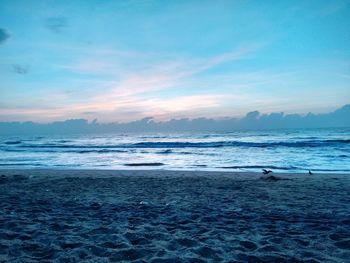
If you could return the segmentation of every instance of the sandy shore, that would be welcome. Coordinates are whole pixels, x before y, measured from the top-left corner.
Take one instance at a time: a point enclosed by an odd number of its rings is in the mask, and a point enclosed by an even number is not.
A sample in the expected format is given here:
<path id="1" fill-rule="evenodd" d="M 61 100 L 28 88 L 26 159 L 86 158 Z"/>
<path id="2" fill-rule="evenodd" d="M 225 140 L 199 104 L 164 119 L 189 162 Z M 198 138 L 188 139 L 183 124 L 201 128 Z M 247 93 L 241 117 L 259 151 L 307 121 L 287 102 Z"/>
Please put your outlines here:
<path id="1" fill-rule="evenodd" d="M 349 262 L 350 254 L 350 175 L 333 174 L 311 175 L 278 175 L 261 178 L 261 174 L 247 173 L 195 172 L 153 170 L 141 171 L 43 170 L 0 170 L 0 262 L 118 262 L 122 261 L 147 262 Z"/>

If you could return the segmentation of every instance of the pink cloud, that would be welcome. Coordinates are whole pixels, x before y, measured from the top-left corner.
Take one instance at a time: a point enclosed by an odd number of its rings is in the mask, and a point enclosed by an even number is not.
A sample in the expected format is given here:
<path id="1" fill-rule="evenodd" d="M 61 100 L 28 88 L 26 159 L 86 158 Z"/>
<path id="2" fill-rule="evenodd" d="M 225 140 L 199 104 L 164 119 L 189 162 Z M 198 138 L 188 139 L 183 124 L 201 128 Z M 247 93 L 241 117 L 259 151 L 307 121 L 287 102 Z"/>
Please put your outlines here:
<path id="1" fill-rule="evenodd" d="M 64 106 L 69 99 L 69 93 L 64 93 L 52 102 L 52 108 L 44 107 L 21 109 L 15 108 L 2 111 L 2 115 L 11 116 L 22 116 L 22 119 L 28 119 L 28 117 L 43 120 L 45 115 L 45 120 L 49 120 L 69 118 L 85 117 L 84 112 L 93 112 L 92 117 L 97 115 L 104 120 L 109 121 L 123 120 L 123 115 L 118 113 L 129 112 L 134 112 L 132 119 L 148 116 L 153 116 L 161 119 L 165 119 L 182 113 L 199 110 L 219 107 L 223 100 L 228 98 L 219 94 L 210 94 L 206 95 L 200 94 L 178 96 L 170 98 L 158 98 L 151 93 L 153 92 L 163 90 L 173 89 L 179 87 L 191 77 L 196 74 L 214 67 L 220 64 L 241 59 L 254 50 L 253 48 L 242 49 L 206 59 L 179 59 L 171 61 L 160 62 L 146 66 L 141 70 L 137 71 L 123 72 L 117 77 L 122 80 L 106 81 L 97 83 L 95 94 L 85 98 L 83 97 L 78 100 L 71 100 L 70 105 Z M 84 61 L 66 66 L 66 68 L 75 72 L 114 72 L 118 75 L 118 63 L 113 63 L 109 60 Z M 64 98 L 63 102 L 58 98 Z"/>

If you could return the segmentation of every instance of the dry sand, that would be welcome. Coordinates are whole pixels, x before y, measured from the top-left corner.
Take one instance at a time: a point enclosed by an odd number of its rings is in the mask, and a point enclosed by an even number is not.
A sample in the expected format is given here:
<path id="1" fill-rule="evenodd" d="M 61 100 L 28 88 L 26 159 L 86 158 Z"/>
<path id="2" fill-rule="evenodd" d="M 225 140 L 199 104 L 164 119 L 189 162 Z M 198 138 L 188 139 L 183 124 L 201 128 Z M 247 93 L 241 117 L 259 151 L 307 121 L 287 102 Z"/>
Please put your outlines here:
<path id="1" fill-rule="evenodd" d="M 147 262 L 350 262 L 350 175 L 329 174 L 319 175 L 277 175 L 261 178 L 261 174 L 247 173 L 196 172 L 152 170 L 143 171 L 40 170 L 0 170 L 0 262 L 118 262 L 122 261 Z"/>

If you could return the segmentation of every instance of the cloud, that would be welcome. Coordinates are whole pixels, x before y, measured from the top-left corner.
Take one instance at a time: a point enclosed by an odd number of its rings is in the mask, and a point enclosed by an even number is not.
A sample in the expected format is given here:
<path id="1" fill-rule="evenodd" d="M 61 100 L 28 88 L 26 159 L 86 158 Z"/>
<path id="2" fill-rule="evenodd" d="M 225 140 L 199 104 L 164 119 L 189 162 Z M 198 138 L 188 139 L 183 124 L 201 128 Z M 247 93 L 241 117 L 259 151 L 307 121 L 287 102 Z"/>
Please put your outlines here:
<path id="1" fill-rule="evenodd" d="M 29 71 L 29 66 L 27 65 L 19 65 L 17 64 L 12 66 L 13 72 L 15 72 L 17 74 L 23 75 L 28 73 Z"/>
<path id="2" fill-rule="evenodd" d="M 96 112 L 96 116 L 104 120 L 121 120 L 126 121 L 144 116 L 147 112 L 162 119 L 174 116 L 184 115 L 205 107 L 212 108 L 219 106 L 222 101 L 228 99 L 219 92 L 215 92 L 215 88 L 218 83 L 210 82 L 213 86 L 209 92 L 203 91 L 201 85 L 207 85 L 208 79 L 204 83 L 198 80 L 196 75 L 226 63 L 231 63 L 246 58 L 262 46 L 260 44 L 242 46 L 232 51 L 204 58 L 172 54 L 140 52 L 127 52 L 106 47 L 81 49 L 73 49 L 77 58 L 68 63 L 55 65 L 61 70 L 67 71 L 71 74 L 79 74 L 79 79 L 87 79 L 80 83 L 79 89 L 84 86 L 91 91 L 89 94 L 85 93 L 79 101 L 75 100 L 70 106 L 72 110 L 68 113 L 62 112 L 62 117 L 71 116 L 84 116 L 82 112 Z M 119 112 L 136 112 L 135 116 L 122 114 Z M 191 87 L 185 92 L 183 87 Z M 67 94 L 68 97 L 72 97 L 76 94 Z"/>
<path id="3" fill-rule="evenodd" d="M 257 47 L 248 47 L 204 59 L 192 58 L 183 58 L 161 61 L 146 65 L 141 70 L 128 72 L 123 72 L 119 81 L 110 82 L 109 85 L 111 85 L 108 100 L 111 101 L 115 101 L 122 97 L 129 96 L 136 96 L 151 92 L 173 89 L 179 87 L 181 83 L 198 74 L 222 64 L 235 61 L 244 58 L 251 53 L 255 51 Z M 102 66 L 106 67 L 104 63 L 98 63 L 96 61 L 89 63 L 84 63 L 84 69 L 88 69 L 92 71 L 100 71 Z M 100 96 L 95 96 L 95 100 L 106 102 L 106 97 L 104 93 Z M 118 65 L 112 66 L 108 65 L 112 72 L 119 68 Z"/>
<path id="4" fill-rule="evenodd" d="M 94 115 L 98 114 L 98 112 L 90 111 L 85 111 L 87 112 L 82 112 L 82 114 L 87 115 Z"/>
<path id="5" fill-rule="evenodd" d="M 100 49 L 96 52 L 80 51 L 78 57 L 80 58 L 68 65 L 55 65 L 59 68 L 79 74 L 79 81 L 70 84 L 72 86 L 57 94 L 56 99 L 52 99 L 52 90 L 48 93 L 44 92 L 35 98 L 31 99 L 31 103 L 26 110 L 18 110 L 18 102 L 10 111 L 8 108 L 8 114 L 14 116 L 22 116 L 27 120 L 32 119 L 46 121 L 68 118 L 75 118 L 83 116 L 96 117 L 105 121 L 128 121 L 153 115 L 158 121 L 176 117 L 197 117 L 204 113 L 208 117 L 219 116 L 222 109 L 223 103 L 238 98 L 233 94 L 223 96 L 224 92 L 217 92 L 215 88 L 218 83 L 223 86 L 223 81 L 218 82 L 210 75 L 201 82 L 196 75 L 219 65 L 243 59 L 256 50 L 252 48 L 242 48 L 233 51 L 205 58 L 189 57 L 161 54 L 150 54 L 126 53 L 118 50 Z M 17 74 L 26 74 L 29 70 L 29 66 L 19 65 L 13 65 L 13 71 Z M 120 66 L 128 62 L 133 65 L 127 68 Z M 225 81 L 231 86 L 232 79 Z M 194 87 L 185 91 L 183 87 Z M 92 53 L 92 56 L 85 56 L 85 53 Z M 81 95 L 81 87 L 86 91 Z M 254 79 L 251 75 L 244 78 Z M 210 114 L 211 109 L 216 114 Z M 143 55 L 142 59 L 138 58 Z"/>
<path id="6" fill-rule="evenodd" d="M 4 43 L 10 36 L 4 29 L 0 28 L 0 45 Z"/>
<path id="7" fill-rule="evenodd" d="M 58 34 L 56 33 L 61 33 L 64 29 L 68 27 L 68 23 L 66 18 L 61 16 L 56 16 L 58 17 L 51 17 L 46 19 L 45 22 L 46 27 L 52 32 Z"/>
<path id="8" fill-rule="evenodd" d="M 197 95 L 198 96 L 185 96 L 165 99 L 157 98 L 129 97 L 122 97 L 117 100 L 113 101 L 86 103 L 72 103 L 70 106 L 58 105 L 54 99 L 49 99 L 52 103 L 46 106 L 42 106 L 43 102 L 39 100 L 37 106 L 33 105 L 29 105 L 21 108 L 17 106 L 13 107 L 1 107 L 1 112 L 0 117 L 7 120 L 11 119 L 32 120 L 50 121 L 68 118 L 77 118 L 83 116 L 111 121 L 127 121 L 134 120 L 148 116 L 154 116 L 157 120 L 180 116 L 194 117 L 198 116 L 198 112 L 204 109 L 214 108 L 220 104 L 221 96 Z"/>
<path id="9" fill-rule="evenodd" d="M 160 56 L 147 64 L 149 58 L 145 57 L 138 69 L 130 68 L 125 71 L 119 71 L 118 63 L 122 63 L 129 58 L 133 61 L 138 58 L 137 54 L 126 54 L 118 52 L 114 53 L 109 51 L 106 58 L 95 59 L 101 52 L 91 58 L 90 64 L 86 59 L 84 64 L 82 60 L 67 66 L 59 65 L 57 66 L 78 74 L 86 73 L 87 80 L 74 85 L 91 90 L 90 94 L 84 94 L 64 91 L 52 101 L 52 92 L 38 96 L 41 100 L 37 102 L 33 101 L 27 111 L 16 112 L 16 105 L 8 115 L 21 115 L 26 119 L 33 118 L 46 121 L 60 119 L 69 117 L 74 118 L 83 116 L 96 117 L 105 121 L 128 121 L 148 116 L 154 116 L 158 121 L 176 117 L 194 117 L 201 116 L 201 113 L 209 113 L 212 109 L 216 114 L 207 114 L 206 116 L 218 116 L 223 102 L 238 98 L 232 98 L 233 94 L 224 96 L 211 87 L 203 91 L 201 86 L 209 83 L 215 88 L 218 82 L 206 78 L 203 84 L 195 75 L 224 63 L 231 62 L 244 58 L 253 50 L 247 48 L 205 58 L 189 57 L 178 57 Z M 28 66 L 14 65 L 13 70 L 18 74 L 24 74 L 28 72 Z M 103 81 L 90 80 L 93 72 L 101 74 Z M 179 91 L 189 85 L 195 87 L 188 92 Z M 47 104 L 55 109 L 46 109 Z M 43 100 L 42 98 L 50 98 L 49 102 Z M 251 75 L 247 78 L 253 79 Z M 231 83 L 232 79 L 226 81 Z M 114 58 L 124 58 L 119 60 Z M 107 74 L 108 78 L 104 79 Z"/>
<path id="10" fill-rule="evenodd" d="M 256 111 L 249 113 L 244 117 L 240 119 L 234 118 L 217 119 L 201 118 L 190 119 L 186 118 L 157 122 L 151 117 L 146 117 L 135 121 L 123 123 L 98 123 L 96 119 L 90 123 L 84 119 L 72 119 L 44 124 L 40 124 L 31 122 L 0 122 L 0 134 L 25 134 L 52 133 L 56 134 L 85 133 L 128 132 L 132 132 L 136 131 L 140 132 L 155 132 L 168 131 L 166 132 L 187 131 L 231 131 L 243 129 L 250 129 L 254 130 L 265 129 L 298 128 L 303 128 L 350 127 L 350 121 L 348 117 L 350 113 L 350 103 L 330 113 L 318 114 L 314 114 L 310 113 L 306 115 L 292 114 L 286 115 L 282 113 L 261 114 L 260 112 Z M 0 115 L 5 114 L 1 112 Z"/>

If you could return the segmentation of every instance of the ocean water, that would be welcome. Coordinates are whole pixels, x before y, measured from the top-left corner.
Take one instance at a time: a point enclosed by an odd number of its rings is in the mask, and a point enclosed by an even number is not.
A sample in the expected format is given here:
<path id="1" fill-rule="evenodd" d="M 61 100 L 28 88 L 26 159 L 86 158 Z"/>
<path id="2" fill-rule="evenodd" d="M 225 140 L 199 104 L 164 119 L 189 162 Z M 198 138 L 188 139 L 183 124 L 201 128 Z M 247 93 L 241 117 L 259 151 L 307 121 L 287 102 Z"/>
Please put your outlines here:
<path id="1" fill-rule="evenodd" d="M 0 168 L 54 168 L 69 169 L 73 168 L 96 169 L 153 169 L 243 171 L 259 171 L 263 168 L 281 172 L 304 172 L 310 170 L 317 172 L 350 172 L 350 129 L 310 129 L 302 130 L 241 131 L 221 133 L 136 133 L 92 135 L 68 135 L 0 136 Z"/>

